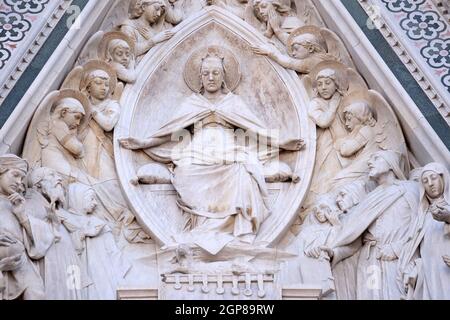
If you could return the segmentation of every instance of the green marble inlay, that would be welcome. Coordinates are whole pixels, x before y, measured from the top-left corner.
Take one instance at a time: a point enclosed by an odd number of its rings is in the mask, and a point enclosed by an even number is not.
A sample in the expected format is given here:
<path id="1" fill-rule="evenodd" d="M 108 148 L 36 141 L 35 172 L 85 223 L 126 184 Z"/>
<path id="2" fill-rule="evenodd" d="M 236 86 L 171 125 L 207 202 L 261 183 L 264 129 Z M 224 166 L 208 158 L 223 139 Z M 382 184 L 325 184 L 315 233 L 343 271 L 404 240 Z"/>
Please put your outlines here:
<path id="1" fill-rule="evenodd" d="M 1 105 L 0 108 L 0 125 L 2 128 L 5 123 L 26 92 L 38 75 L 52 54 L 56 49 L 68 31 L 67 21 L 74 13 L 69 11 L 65 13 L 32 61 L 16 83 L 14 87 Z M 74 0 L 71 5 L 78 6 L 82 11 L 89 0 Z"/>
<path id="2" fill-rule="evenodd" d="M 378 29 L 369 29 L 367 26 L 368 16 L 357 0 L 340 0 L 355 20 L 366 36 L 373 45 L 388 66 L 417 105 L 422 113 L 444 143 L 450 151 L 450 128 L 431 101 L 403 63 L 398 57 L 389 44 Z"/>

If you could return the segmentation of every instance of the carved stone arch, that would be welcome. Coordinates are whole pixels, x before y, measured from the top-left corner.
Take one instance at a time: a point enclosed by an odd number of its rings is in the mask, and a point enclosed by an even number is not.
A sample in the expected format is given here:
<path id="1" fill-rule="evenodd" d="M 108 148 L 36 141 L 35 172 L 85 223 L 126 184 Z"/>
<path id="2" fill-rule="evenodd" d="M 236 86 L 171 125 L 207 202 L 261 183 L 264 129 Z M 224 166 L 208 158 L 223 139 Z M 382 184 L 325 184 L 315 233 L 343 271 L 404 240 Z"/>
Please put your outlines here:
<path id="1" fill-rule="evenodd" d="M 145 56 L 138 67 L 139 75 L 135 85 L 126 87 L 121 102 L 123 108 L 120 122 L 115 131 L 115 151 L 116 165 L 124 193 L 138 219 L 144 228 L 156 239 L 165 244 L 170 243 L 173 234 L 181 231 L 182 222 L 171 216 L 166 216 L 164 210 L 175 207 L 175 191 L 166 185 L 154 186 L 134 186 L 130 181 L 135 175 L 139 164 L 147 161 L 140 155 L 121 148 L 116 140 L 132 135 L 142 137 L 154 132 L 168 120 L 171 109 L 184 98 L 192 93 L 183 81 L 182 69 L 190 53 L 201 47 L 209 45 L 222 45 L 235 52 L 241 64 L 243 79 L 236 92 L 251 106 L 255 106 L 255 111 L 260 118 L 279 127 L 286 126 L 281 134 L 304 138 L 306 145 L 306 149 L 285 159 L 300 177 L 302 182 L 295 184 L 283 184 L 271 187 L 277 192 L 272 215 L 264 222 L 255 242 L 269 247 L 277 242 L 290 227 L 307 194 L 314 165 L 316 144 L 316 131 L 315 126 L 308 117 L 307 106 L 307 94 L 296 72 L 286 70 L 265 58 L 255 57 L 250 50 L 250 46 L 268 41 L 247 23 L 225 10 L 212 6 L 197 13 L 177 26 L 175 36 L 165 44 L 154 48 Z M 172 200 L 161 200 L 165 196 L 171 196 Z M 257 91 L 250 94 L 252 88 Z M 250 70 L 257 70 L 255 75 Z M 142 128 L 146 128 L 146 132 L 142 132 Z M 155 194 L 163 195 L 158 198 Z"/>

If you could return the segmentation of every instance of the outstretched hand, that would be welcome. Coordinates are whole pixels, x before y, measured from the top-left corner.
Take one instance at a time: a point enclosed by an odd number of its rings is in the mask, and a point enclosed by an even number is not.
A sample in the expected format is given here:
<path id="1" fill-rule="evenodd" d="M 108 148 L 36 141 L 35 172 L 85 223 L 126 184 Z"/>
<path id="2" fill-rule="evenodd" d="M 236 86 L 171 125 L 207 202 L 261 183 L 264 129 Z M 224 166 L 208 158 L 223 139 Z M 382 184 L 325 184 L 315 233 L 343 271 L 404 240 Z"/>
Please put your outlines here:
<path id="1" fill-rule="evenodd" d="M 303 149 L 306 145 L 304 140 L 302 139 L 291 139 L 281 145 L 281 148 L 288 151 L 299 151 Z"/>
<path id="2" fill-rule="evenodd" d="M 122 147 L 126 149 L 132 150 L 136 150 L 143 149 L 144 147 L 143 142 L 142 140 L 137 138 L 129 137 L 130 138 L 125 138 L 119 139 L 119 142 Z"/>
<path id="3" fill-rule="evenodd" d="M 166 30 L 159 33 L 152 38 L 152 41 L 156 44 L 166 41 L 173 37 L 175 33 L 173 31 L 169 30 Z"/>
<path id="4" fill-rule="evenodd" d="M 270 46 L 264 45 L 266 46 L 252 46 L 252 48 L 251 48 L 254 54 L 265 56 L 270 56 L 274 54 L 274 50 Z"/>

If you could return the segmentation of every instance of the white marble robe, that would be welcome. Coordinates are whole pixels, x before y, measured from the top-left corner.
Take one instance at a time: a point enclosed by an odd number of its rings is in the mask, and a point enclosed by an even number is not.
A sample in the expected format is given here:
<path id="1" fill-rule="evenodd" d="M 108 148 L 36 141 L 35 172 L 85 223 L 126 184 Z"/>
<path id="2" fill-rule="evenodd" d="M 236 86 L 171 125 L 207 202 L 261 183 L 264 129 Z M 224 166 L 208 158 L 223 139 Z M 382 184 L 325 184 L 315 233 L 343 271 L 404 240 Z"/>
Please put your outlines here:
<path id="1" fill-rule="evenodd" d="M 201 95 L 195 94 L 187 98 L 178 109 L 173 119 L 150 137 L 155 138 L 163 138 L 194 126 L 195 132 L 191 142 L 187 144 L 170 142 L 158 147 L 144 150 L 150 157 L 159 162 L 168 163 L 172 162 L 176 165 L 172 182 L 179 195 L 178 205 L 191 216 L 188 223 L 191 230 L 191 235 L 196 234 L 197 242 L 208 238 L 204 234 L 218 233 L 227 233 L 237 237 L 255 237 L 261 224 L 269 214 L 268 195 L 262 166 L 263 162 L 276 155 L 279 141 L 272 141 L 272 147 L 258 154 L 254 148 L 246 148 L 234 141 L 234 130 L 222 125 L 206 128 L 201 126 L 201 121 L 213 115 L 231 127 L 240 128 L 260 137 L 268 137 L 266 129 L 254 115 L 246 104 L 236 95 L 230 93 L 217 103 L 213 104 Z M 223 247 L 223 243 L 218 247 L 210 250 L 216 251 Z"/>
<path id="2" fill-rule="evenodd" d="M 400 255 L 408 239 L 408 231 L 417 211 L 418 203 L 418 192 L 417 184 L 406 181 L 397 180 L 394 184 L 386 186 L 380 186 L 370 193 L 364 201 L 353 209 L 355 213 L 351 221 L 342 228 L 332 245 L 334 253 L 333 265 L 342 260 L 351 256 L 359 251 L 357 270 L 356 298 L 366 300 L 383 300 L 400 299 L 402 295 L 397 273 Z M 385 261 L 378 258 L 379 250 L 384 247 L 392 248 L 397 258 L 391 261 Z"/>
<path id="3" fill-rule="evenodd" d="M 443 262 L 442 256 L 450 256 L 450 225 L 443 222 L 436 221 L 429 210 L 430 202 L 427 197 L 423 186 L 421 184 L 420 197 L 421 200 L 419 212 L 412 229 L 409 243 L 402 256 L 399 271 L 399 278 L 402 280 L 410 265 L 415 265 L 417 272 L 417 280 L 415 288 L 409 288 L 414 292 L 408 292 L 408 298 L 418 300 L 441 299 L 450 300 L 450 268 Z M 433 171 L 443 176 L 444 184 L 444 193 L 442 197 L 450 206 L 450 176 L 446 168 L 440 164 L 432 163 L 424 168 L 422 172 L 429 170 Z"/>
<path id="4" fill-rule="evenodd" d="M 39 262 L 40 272 L 44 280 L 45 288 L 45 296 L 47 300 L 82 300 L 86 298 L 85 291 L 86 287 L 90 284 L 90 280 L 85 273 L 72 241 L 72 239 L 68 231 L 62 224 L 54 225 L 48 218 L 51 209 L 46 199 L 40 194 L 33 190 L 29 190 L 26 197 L 30 214 L 35 218 L 43 222 L 47 223 L 49 230 L 49 235 L 52 235 L 54 239 L 53 243 L 48 249 L 43 259 Z M 61 209 L 61 214 L 64 215 L 64 209 Z"/>
<path id="5" fill-rule="evenodd" d="M 90 188 L 80 185 L 70 185 L 69 192 L 70 212 L 66 211 L 64 216 L 62 217 L 63 223 L 69 230 L 79 253 L 84 269 L 92 281 L 92 285 L 87 288 L 87 299 L 112 300 L 117 299 L 117 290 L 120 284 L 124 279 L 131 267 L 130 263 L 124 259 L 122 253 L 117 246 L 115 239 L 110 228 L 105 221 L 103 221 L 93 214 L 88 214 L 84 212 L 84 193 Z M 80 235 L 84 235 L 83 239 Z"/>
<path id="6" fill-rule="evenodd" d="M 7 235 L 19 242 L 24 246 L 25 250 L 22 257 L 23 261 L 22 265 L 16 270 L 5 272 L 0 271 L 3 275 L 6 288 L 3 294 L 3 299 L 8 300 L 12 300 L 21 297 L 26 300 L 31 299 L 43 299 L 45 295 L 44 283 L 37 267 L 30 259 L 40 259 L 45 256 L 49 248 L 53 243 L 54 238 L 49 225 L 32 216 L 28 216 L 32 233 L 32 239 L 24 230 L 12 212 L 12 207 L 10 201 L 4 197 L 0 195 L 0 233 Z"/>
<path id="7" fill-rule="evenodd" d="M 311 102 L 309 108 L 309 116 L 316 124 L 318 128 L 317 141 L 317 153 L 311 191 L 317 194 L 321 194 L 325 192 L 323 185 L 324 181 L 328 181 L 345 166 L 346 162 L 335 147 L 335 142 L 343 138 L 347 135 L 343 121 L 340 117 L 342 109 L 340 106 L 334 114 L 330 112 L 331 104 L 338 105 L 341 103 L 341 95 L 336 93 L 329 101 L 319 97 L 314 98 Z"/>

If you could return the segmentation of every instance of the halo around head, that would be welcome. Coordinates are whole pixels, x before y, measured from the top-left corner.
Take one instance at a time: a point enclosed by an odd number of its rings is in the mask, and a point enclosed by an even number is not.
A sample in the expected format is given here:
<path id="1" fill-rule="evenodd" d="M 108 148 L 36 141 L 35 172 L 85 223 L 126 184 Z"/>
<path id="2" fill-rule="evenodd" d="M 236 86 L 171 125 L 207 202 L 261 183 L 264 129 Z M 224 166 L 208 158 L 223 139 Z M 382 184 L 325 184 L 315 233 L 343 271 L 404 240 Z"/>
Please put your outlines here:
<path id="1" fill-rule="evenodd" d="M 303 26 L 294 30 L 290 35 L 288 39 L 287 46 L 288 52 L 291 56 L 293 52 L 293 46 L 295 38 L 296 38 L 301 35 L 306 34 L 311 34 L 315 36 L 317 40 L 320 45 L 321 46 L 327 50 L 327 45 L 325 40 L 321 32 L 321 28 L 311 25 L 306 25 L 308 26 Z"/>
<path id="2" fill-rule="evenodd" d="M 112 31 L 114 32 L 109 32 L 104 34 L 102 38 L 98 47 L 98 56 L 99 56 L 101 60 L 105 60 L 106 62 L 108 55 L 108 49 L 109 43 L 113 40 L 122 40 L 126 42 L 129 46 L 133 55 L 135 55 L 135 44 L 133 40 L 125 34 L 122 32 L 116 31 Z"/>
<path id="3" fill-rule="evenodd" d="M 342 106 L 345 108 L 350 105 L 356 103 L 365 103 L 369 105 L 375 119 L 378 120 L 378 110 L 376 110 L 374 101 L 370 94 L 371 93 L 367 90 L 360 90 L 351 93 L 345 96 L 342 102 Z"/>
<path id="4" fill-rule="evenodd" d="M 80 124 L 80 127 L 84 127 L 85 123 L 90 119 L 91 112 L 90 107 L 90 103 L 87 97 L 82 93 L 78 91 L 70 89 L 64 89 L 59 91 L 58 95 L 56 96 L 52 102 L 51 110 L 55 105 L 56 107 L 56 103 L 66 98 L 71 98 L 75 99 L 81 103 L 85 111 L 85 115 L 82 120 Z"/>
<path id="5" fill-rule="evenodd" d="M 234 91 L 237 87 L 241 79 L 241 72 L 239 63 L 233 53 L 229 50 L 223 47 L 217 46 L 209 46 L 197 50 L 189 57 L 186 63 L 184 71 L 184 79 L 188 87 L 194 92 L 199 93 L 202 86 L 200 74 L 202 60 L 209 54 L 214 54 L 223 58 L 224 67 L 226 71 L 224 80 L 229 90 Z"/>
<path id="6" fill-rule="evenodd" d="M 105 71 L 109 76 L 110 78 L 110 93 L 114 93 L 117 83 L 117 75 L 114 69 L 107 63 L 103 61 L 99 60 L 91 60 L 84 64 L 83 67 L 83 75 L 80 84 L 80 90 L 84 90 L 85 89 L 87 85 L 86 80 L 87 82 L 87 77 L 92 71 L 99 70 Z"/>
<path id="7" fill-rule="evenodd" d="M 325 70 L 329 69 L 334 71 L 334 76 L 338 82 L 337 85 L 342 91 L 347 91 L 349 87 L 349 82 L 347 76 L 347 67 L 341 63 L 334 61 L 325 61 L 320 63 L 311 70 L 310 76 L 312 80 L 314 88 L 315 87 L 316 81 L 318 75 Z"/>

